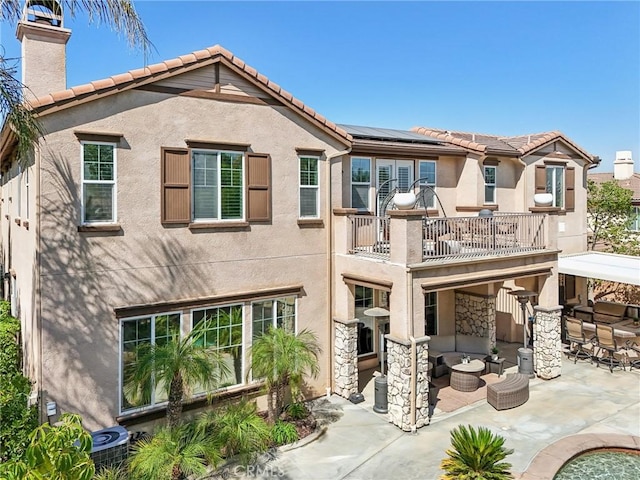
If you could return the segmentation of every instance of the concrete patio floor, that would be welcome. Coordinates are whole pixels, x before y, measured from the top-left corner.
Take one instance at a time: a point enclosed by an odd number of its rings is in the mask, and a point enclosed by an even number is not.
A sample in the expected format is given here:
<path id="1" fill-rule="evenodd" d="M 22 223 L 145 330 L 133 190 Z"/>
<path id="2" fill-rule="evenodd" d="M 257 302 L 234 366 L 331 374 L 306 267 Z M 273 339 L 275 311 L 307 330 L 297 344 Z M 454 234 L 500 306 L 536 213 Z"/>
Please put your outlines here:
<path id="1" fill-rule="evenodd" d="M 338 421 L 329 425 L 325 434 L 304 447 L 277 453 L 276 457 L 246 476 L 253 478 L 280 478 L 293 480 L 384 479 L 438 479 L 441 474 L 439 465 L 450 445 L 450 430 L 461 424 L 487 427 L 506 438 L 506 447 L 514 449 L 514 453 L 507 458 L 517 479 L 528 469 L 536 455 L 554 442 L 578 434 L 594 434 L 598 437 L 613 434 L 640 437 L 640 370 L 613 371 L 584 362 L 573 363 L 563 356 L 562 376 L 549 381 L 532 379 L 530 385 L 530 400 L 523 405 L 512 410 L 496 411 L 484 398 L 452 412 L 435 412 L 430 425 L 419 429 L 416 434 L 406 433 L 387 422 L 386 415 L 373 413 L 371 395 L 365 394 L 365 402 L 355 405 L 337 396 L 332 396 L 329 402 L 342 409 L 343 415 Z M 552 479 L 554 472 L 549 472 L 547 478 Z M 518 367 L 511 367 L 506 371 L 515 371 Z"/>

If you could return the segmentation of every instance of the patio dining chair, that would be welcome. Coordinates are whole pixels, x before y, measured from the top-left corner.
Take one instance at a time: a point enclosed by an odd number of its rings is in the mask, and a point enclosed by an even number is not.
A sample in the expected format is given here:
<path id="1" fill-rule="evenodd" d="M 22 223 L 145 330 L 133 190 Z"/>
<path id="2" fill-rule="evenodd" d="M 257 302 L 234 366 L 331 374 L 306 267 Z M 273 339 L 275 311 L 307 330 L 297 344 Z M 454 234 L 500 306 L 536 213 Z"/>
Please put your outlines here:
<path id="1" fill-rule="evenodd" d="M 578 359 L 583 359 L 593 361 L 593 343 L 594 335 L 586 336 L 584 328 L 583 321 L 574 317 L 566 316 L 566 330 L 565 332 L 567 341 L 569 342 L 569 351 L 566 353 L 569 359 L 573 354 L 574 362 L 575 364 Z"/>
<path id="2" fill-rule="evenodd" d="M 637 343 L 627 339 L 626 345 L 627 351 L 633 352 L 633 358 L 628 354 L 628 359 L 630 371 L 634 368 L 640 369 L 640 345 Z"/>
<path id="3" fill-rule="evenodd" d="M 613 326 L 596 323 L 596 345 L 603 357 L 597 359 L 597 364 L 598 368 L 601 362 L 608 365 L 611 373 L 615 367 L 620 366 L 625 370 L 624 361 L 619 358 L 616 358 L 616 354 L 620 356 L 624 356 L 623 347 L 619 347 L 614 336 L 614 331 Z"/>

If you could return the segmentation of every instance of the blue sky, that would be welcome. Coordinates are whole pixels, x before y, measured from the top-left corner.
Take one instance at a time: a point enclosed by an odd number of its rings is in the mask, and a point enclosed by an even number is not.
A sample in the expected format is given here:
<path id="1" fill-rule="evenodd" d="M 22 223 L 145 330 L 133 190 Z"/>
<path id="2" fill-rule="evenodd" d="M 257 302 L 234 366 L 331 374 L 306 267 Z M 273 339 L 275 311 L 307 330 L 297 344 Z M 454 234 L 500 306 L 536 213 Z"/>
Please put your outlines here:
<path id="1" fill-rule="evenodd" d="M 405 129 L 420 126 L 508 135 L 560 130 L 588 151 L 604 159 L 598 171 L 611 171 L 616 150 L 632 150 L 636 171 L 640 171 L 640 1 L 629 2 L 279 2 L 155 1 L 137 0 L 135 4 L 146 25 L 156 49 L 147 60 L 151 64 L 219 43 L 334 122 Z M 73 33 L 67 48 L 68 86 L 74 86 L 145 65 L 142 53 L 129 49 L 125 41 L 105 26 L 88 25 L 85 17 L 65 21 Z M 20 56 L 14 25 L 2 24 L 1 38 L 6 58 Z"/>

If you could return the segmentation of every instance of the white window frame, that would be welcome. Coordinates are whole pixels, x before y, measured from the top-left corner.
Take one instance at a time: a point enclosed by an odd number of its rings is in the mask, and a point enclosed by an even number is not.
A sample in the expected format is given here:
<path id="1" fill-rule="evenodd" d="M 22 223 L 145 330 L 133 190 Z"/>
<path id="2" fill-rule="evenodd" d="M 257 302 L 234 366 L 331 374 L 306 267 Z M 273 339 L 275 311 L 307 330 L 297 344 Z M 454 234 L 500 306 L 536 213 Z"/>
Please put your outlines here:
<path id="1" fill-rule="evenodd" d="M 484 204 L 497 204 L 497 167 L 494 165 L 484 165 L 483 168 L 484 194 Z M 493 170 L 494 183 L 487 183 L 487 171 Z M 492 187 L 492 199 L 487 198 L 487 187 Z"/>
<path id="2" fill-rule="evenodd" d="M 564 166 L 556 165 L 546 165 L 545 172 L 545 185 L 549 171 L 553 172 L 552 173 L 551 190 L 546 193 L 551 193 L 553 197 L 552 206 L 563 209 L 565 208 L 566 197 L 566 172 Z M 558 200 L 558 192 L 556 188 L 556 184 L 557 176 L 559 171 L 562 172 L 561 198 L 562 200 L 560 203 Z"/>
<path id="3" fill-rule="evenodd" d="M 17 177 L 16 175 L 17 188 L 16 217 L 19 218 L 21 217 L 22 209 L 22 189 L 23 173 L 21 165 L 18 164 L 17 169 Z"/>
<path id="4" fill-rule="evenodd" d="M 357 357 L 364 357 L 376 354 L 379 352 L 376 340 L 376 317 L 361 318 L 357 317 L 357 309 L 366 309 L 374 307 L 376 303 L 376 289 L 362 285 L 355 284 L 354 287 L 353 302 L 354 300 L 354 310 L 357 320 L 366 326 L 371 329 L 372 338 L 371 343 L 372 350 L 369 352 L 358 353 Z M 356 303 L 358 301 L 356 292 L 359 288 L 363 289 L 364 295 L 360 300 L 366 303 L 364 306 L 357 306 Z M 357 336 L 356 340 L 359 344 L 360 339 Z M 367 294 L 370 290 L 370 296 Z M 364 316 L 364 313 L 360 314 Z"/>
<path id="5" fill-rule="evenodd" d="M 350 203 L 353 208 L 357 208 L 362 211 L 368 211 L 371 209 L 371 205 L 370 190 L 372 178 L 372 157 L 361 157 L 355 156 L 350 158 L 350 168 L 349 172 L 350 188 Z M 369 170 L 369 182 L 353 182 L 353 176 L 354 160 L 364 160 L 368 162 Z M 364 186 L 368 187 L 367 189 L 366 202 L 366 206 L 358 208 L 353 206 L 353 198 L 354 186 Z"/>
<path id="6" fill-rule="evenodd" d="M 117 223 L 117 143 L 111 142 L 89 141 L 81 141 L 80 157 L 81 175 L 81 190 L 80 194 L 81 206 L 81 225 L 90 225 L 113 224 Z M 109 181 L 99 180 L 85 180 L 84 151 L 85 145 L 107 145 L 113 147 L 113 180 Z M 84 196 L 85 184 L 95 184 L 112 185 L 112 213 L 110 221 L 85 221 L 85 207 Z"/>
<path id="7" fill-rule="evenodd" d="M 436 198 L 437 192 L 436 188 L 437 182 L 437 162 L 434 160 L 420 160 L 418 166 L 418 179 L 422 178 L 421 172 L 423 164 L 432 164 L 434 172 L 434 182 L 420 181 L 419 184 L 420 187 L 425 186 L 431 187 L 435 193 L 434 194 L 431 199 L 431 203 L 425 206 L 428 208 L 436 209 Z"/>
<path id="8" fill-rule="evenodd" d="M 298 177 L 299 181 L 299 206 L 298 210 L 299 214 L 299 218 L 320 218 L 320 198 L 319 194 L 320 190 L 320 157 L 315 155 L 299 155 L 299 159 L 298 163 L 299 169 L 299 173 Z M 316 160 L 316 185 L 304 185 L 302 182 L 302 167 L 301 163 L 303 158 Z M 315 190 L 315 202 L 316 210 L 314 214 L 310 215 L 303 215 L 301 211 L 302 209 L 302 190 Z"/>
<path id="9" fill-rule="evenodd" d="M 134 316 L 134 317 L 121 318 L 119 322 L 119 354 L 118 361 L 119 378 L 118 401 L 119 415 L 126 415 L 150 409 L 167 404 L 167 401 L 155 402 L 155 389 L 152 391 L 150 404 L 144 406 L 131 408 L 123 410 L 124 381 L 123 360 L 124 332 L 124 323 L 128 321 L 135 321 L 148 318 L 151 318 L 151 344 L 155 346 L 155 318 L 159 316 L 170 315 L 180 315 L 180 326 L 179 324 L 180 339 L 183 335 L 182 331 L 184 319 L 183 311 L 171 311 L 154 314 Z"/>
<path id="10" fill-rule="evenodd" d="M 192 190 L 191 197 L 191 218 L 193 223 L 241 222 L 246 220 L 246 183 L 246 156 L 244 152 L 225 150 L 193 149 L 190 151 L 191 173 L 190 185 Z M 195 166 L 194 153 L 216 154 L 217 158 L 216 179 L 217 209 L 217 217 L 207 218 L 208 217 L 196 218 L 195 213 Z M 242 194 L 241 203 L 241 216 L 237 218 L 222 219 L 222 214 L 221 210 L 222 206 L 221 195 L 221 178 L 222 172 L 220 167 L 221 161 L 221 155 L 226 153 L 237 155 L 241 155 L 242 159 L 242 181 L 241 190 Z"/>

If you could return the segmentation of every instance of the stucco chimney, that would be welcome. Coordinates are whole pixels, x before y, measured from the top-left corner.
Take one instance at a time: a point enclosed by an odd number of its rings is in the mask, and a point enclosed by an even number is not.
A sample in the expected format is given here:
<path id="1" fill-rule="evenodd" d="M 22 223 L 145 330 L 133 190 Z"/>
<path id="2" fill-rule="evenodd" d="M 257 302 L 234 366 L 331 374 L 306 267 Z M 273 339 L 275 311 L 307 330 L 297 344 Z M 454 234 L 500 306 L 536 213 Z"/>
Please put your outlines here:
<path id="1" fill-rule="evenodd" d="M 634 172 L 634 163 L 632 159 L 632 151 L 616 151 L 616 159 L 614 163 L 614 178 L 617 180 L 624 180 L 628 179 L 632 177 Z"/>
<path id="2" fill-rule="evenodd" d="M 71 35 L 71 30 L 63 28 L 63 15 L 61 3 L 56 0 L 27 0 L 23 12 L 22 17 L 17 27 L 16 36 L 21 43 L 22 71 L 22 83 L 26 86 L 24 94 L 27 100 L 40 97 L 48 93 L 66 89 L 66 44 Z"/>

